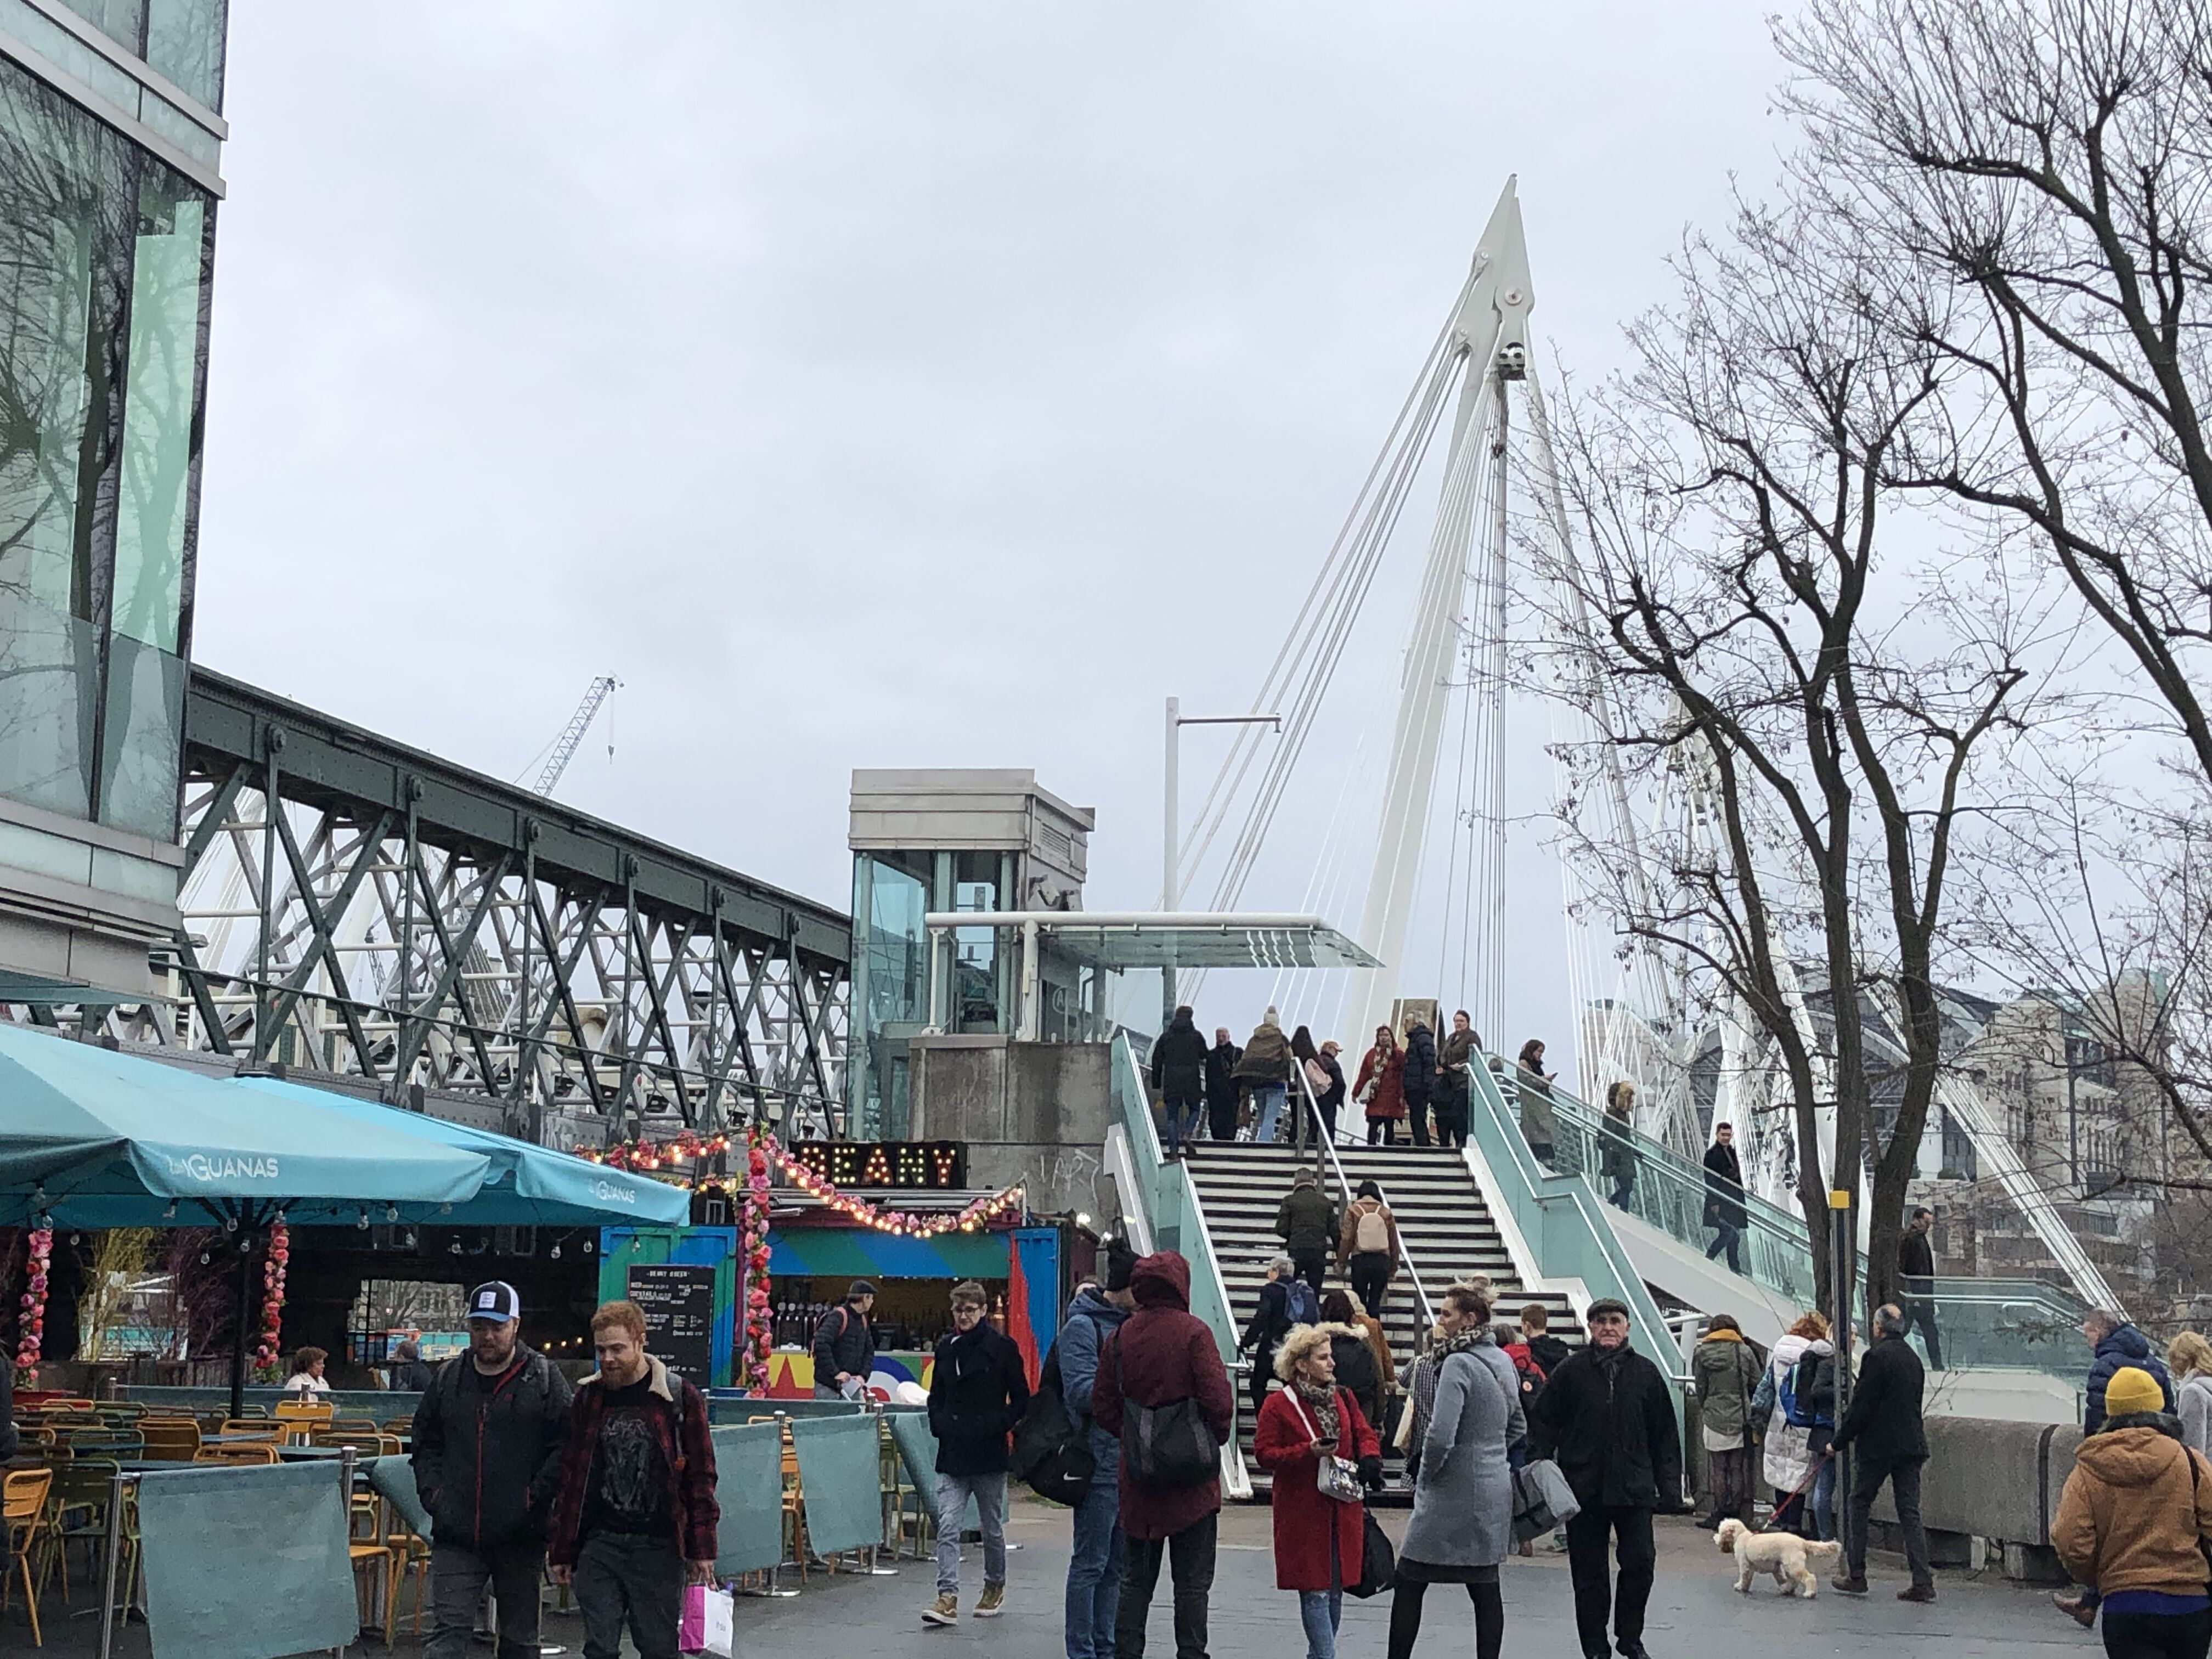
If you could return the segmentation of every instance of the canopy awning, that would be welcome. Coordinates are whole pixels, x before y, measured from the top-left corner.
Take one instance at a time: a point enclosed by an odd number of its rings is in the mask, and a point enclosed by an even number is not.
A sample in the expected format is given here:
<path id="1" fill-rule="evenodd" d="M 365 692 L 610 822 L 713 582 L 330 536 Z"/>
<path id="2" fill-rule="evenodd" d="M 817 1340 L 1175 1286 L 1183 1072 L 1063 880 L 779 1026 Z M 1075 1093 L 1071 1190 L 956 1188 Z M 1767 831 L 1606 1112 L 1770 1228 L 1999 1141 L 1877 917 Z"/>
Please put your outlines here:
<path id="1" fill-rule="evenodd" d="M 1200 912 L 1121 913 L 1045 911 L 1038 912 L 931 912 L 924 919 L 931 931 L 1031 931 L 1058 951 L 1088 967 L 1111 969 L 1225 968 L 1291 969 L 1368 969 L 1382 965 L 1370 953 L 1317 916 L 1267 913 Z"/>
<path id="2" fill-rule="evenodd" d="M 444 1219 L 460 1225 L 598 1226 L 613 1224 L 682 1225 L 690 1220 L 690 1194 L 678 1187 L 498 1133 L 372 1102 L 362 1101 L 284 1079 L 240 1079 L 235 1086 L 298 1106 L 331 1112 L 384 1132 L 413 1135 L 489 1159 L 492 1170 L 479 1190 Z"/>
<path id="3" fill-rule="evenodd" d="M 368 1209 L 406 1211 L 410 1219 L 443 1214 L 471 1200 L 492 1174 L 484 1154 L 299 1103 L 280 1109 L 236 1084 L 84 1042 L 0 1024 L 0 1224 L 19 1224 L 42 1209 L 58 1224 L 80 1226 L 192 1225 L 282 1210 L 294 1224 L 351 1224 Z"/>

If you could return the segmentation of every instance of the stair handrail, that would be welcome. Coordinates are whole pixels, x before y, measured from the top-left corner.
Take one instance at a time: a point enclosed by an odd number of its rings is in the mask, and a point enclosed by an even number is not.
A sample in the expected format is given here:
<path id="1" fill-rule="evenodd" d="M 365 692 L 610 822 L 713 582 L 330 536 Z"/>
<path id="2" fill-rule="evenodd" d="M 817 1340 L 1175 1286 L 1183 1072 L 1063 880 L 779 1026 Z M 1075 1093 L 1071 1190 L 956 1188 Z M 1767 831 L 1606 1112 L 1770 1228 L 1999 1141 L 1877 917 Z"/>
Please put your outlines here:
<path id="1" fill-rule="evenodd" d="M 1315 1140 L 1335 1176 L 1345 1210 L 1353 1202 L 1352 1188 L 1335 1149 L 1334 1134 L 1328 1133 L 1309 1079 L 1302 1063 L 1293 1067 L 1315 1129 Z M 1397 1260 L 1402 1264 L 1412 1284 L 1420 1318 L 1415 1340 L 1417 1349 L 1425 1348 L 1436 1323 L 1435 1311 L 1402 1231 L 1393 1224 L 1391 1231 L 1397 1242 Z M 1379 1180 L 1375 1182 L 1386 1210 L 1391 1210 L 1389 1197 Z"/>

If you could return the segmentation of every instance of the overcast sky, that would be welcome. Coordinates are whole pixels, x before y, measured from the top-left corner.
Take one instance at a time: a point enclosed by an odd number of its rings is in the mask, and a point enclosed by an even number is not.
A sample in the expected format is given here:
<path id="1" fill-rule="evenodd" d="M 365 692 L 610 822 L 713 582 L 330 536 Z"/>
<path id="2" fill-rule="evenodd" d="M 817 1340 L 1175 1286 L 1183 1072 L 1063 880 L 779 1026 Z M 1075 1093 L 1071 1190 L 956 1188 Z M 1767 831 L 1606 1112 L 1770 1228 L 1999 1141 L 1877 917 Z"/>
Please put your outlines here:
<path id="1" fill-rule="evenodd" d="M 1060 797 L 1097 808 L 1090 907 L 1149 908 L 1158 885 L 1161 698 L 1208 714 L 1246 708 L 1449 305 L 1504 178 L 1518 173 L 1546 354 L 1589 376 L 1617 362 L 1620 321 L 1668 294 L 1662 259 L 1686 227 L 1725 215 L 1730 177 L 1765 178 L 1787 134 L 1767 105 L 1778 72 L 1759 5 L 833 4 L 296 6 L 241 0 L 232 16 L 195 653 L 200 662 L 503 777 L 521 773 L 602 672 L 625 687 L 562 785 L 561 799 L 818 899 L 847 904 L 846 791 L 854 766 L 1030 766 Z M 1535 1031 L 1570 1042 L 1557 872 L 1528 830 L 1516 839 L 1508 1044 Z M 1421 545 L 1413 534 L 1387 570 L 1336 692 L 1340 732 L 1387 726 Z M 1310 752 L 1279 851 L 1244 896 L 1251 908 L 1300 908 L 1349 753 Z M 1517 811 L 1545 806 L 1547 726 L 1522 710 L 1512 777 Z M 1266 989 L 1224 985 L 1202 1018 L 1249 1025 Z M 1189 736 L 1184 798 L 1202 794 L 1212 736 Z"/>

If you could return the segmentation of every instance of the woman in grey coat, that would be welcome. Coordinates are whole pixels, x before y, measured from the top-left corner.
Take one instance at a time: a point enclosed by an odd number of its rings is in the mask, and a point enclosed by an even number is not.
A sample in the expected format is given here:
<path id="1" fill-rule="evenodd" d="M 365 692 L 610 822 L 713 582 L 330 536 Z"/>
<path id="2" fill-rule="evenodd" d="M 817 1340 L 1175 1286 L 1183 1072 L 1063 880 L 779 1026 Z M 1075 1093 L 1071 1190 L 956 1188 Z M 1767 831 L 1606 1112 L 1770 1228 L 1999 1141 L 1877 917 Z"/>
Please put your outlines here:
<path id="1" fill-rule="evenodd" d="M 1413 1510 L 1398 1556 L 1388 1650 L 1389 1659 L 1408 1659 L 1419 1635 L 1425 1590 L 1431 1583 L 1466 1585 L 1475 1612 L 1477 1659 L 1499 1659 L 1504 1620 L 1498 1569 L 1512 1548 L 1512 1488 L 1506 1448 L 1526 1430 L 1511 1359 L 1497 1347 L 1487 1329 L 1492 1299 L 1486 1288 L 1456 1285 L 1444 1292 L 1438 1322 L 1449 1333 L 1439 1345 L 1436 1389 L 1420 1449 Z"/>

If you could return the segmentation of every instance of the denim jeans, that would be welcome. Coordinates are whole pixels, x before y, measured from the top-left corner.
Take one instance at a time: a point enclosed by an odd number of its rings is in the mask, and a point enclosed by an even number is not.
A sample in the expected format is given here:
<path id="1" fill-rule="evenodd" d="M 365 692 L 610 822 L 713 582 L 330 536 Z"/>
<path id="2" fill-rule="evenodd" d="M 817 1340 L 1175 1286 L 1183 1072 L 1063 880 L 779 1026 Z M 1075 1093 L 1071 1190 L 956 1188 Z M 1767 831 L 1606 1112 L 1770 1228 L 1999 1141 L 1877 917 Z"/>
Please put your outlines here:
<path id="1" fill-rule="evenodd" d="M 1195 1139 L 1202 1104 L 1198 1097 L 1182 1099 L 1170 1097 L 1164 1101 L 1163 1112 L 1166 1150 L 1170 1152 L 1179 1152 L 1183 1144 Z"/>
<path id="2" fill-rule="evenodd" d="M 1308 1642 L 1307 1659 L 1335 1659 L 1336 1635 L 1341 1621 L 1342 1590 L 1316 1591 L 1297 1590 L 1302 1625 Z"/>
<path id="3" fill-rule="evenodd" d="M 940 1472 L 935 1474 L 937 1532 L 935 1555 L 938 1594 L 957 1595 L 960 1582 L 960 1541 L 969 1498 L 975 1499 L 983 1547 L 983 1580 L 986 1587 L 1004 1586 L 1006 1577 L 1006 1552 L 1003 1525 L 1007 1476 L 1003 1473 L 957 1476 Z"/>
<path id="4" fill-rule="evenodd" d="M 1921 1518 L 1920 1493 L 1923 1459 L 1890 1462 L 1858 1452 L 1855 1453 L 1854 1474 L 1848 1507 L 1844 1556 L 1847 1576 L 1864 1577 L 1870 1505 L 1885 1479 L 1890 1482 L 1909 1571 L 1915 1586 L 1933 1587 L 1927 1537 Z"/>
<path id="5" fill-rule="evenodd" d="M 1258 1115 L 1254 1132 L 1254 1142 L 1258 1143 L 1272 1142 L 1276 1137 L 1279 1120 L 1286 1099 L 1287 1086 L 1280 1083 L 1255 1085 L 1251 1093 Z"/>
<path id="6" fill-rule="evenodd" d="M 1816 1473 L 1812 1497 L 1812 1506 L 1816 1537 L 1820 1541 L 1834 1541 L 1838 1536 L 1835 1509 L 1836 1462 L 1832 1455 Z"/>
<path id="7" fill-rule="evenodd" d="M 1118 1522 L 1118 1484 L 1109 1480 L 1094 1485 L 1074 1510 L 1072 1550 L 1066 1589 L 1064 1636 L 1066 1659 L 1112 1659 L 1115 1644 L 1115 1624 L 1126 1553 L 1126 1540 Z"/>
<path id="8" fill-rule="evenodd" d="M 1730 1271 L 1741 1273 L 1741 1242 L 1744 1230 L 1724 1223 L 1716 1223 L 1716 1237 L 1705 1253 L 1706 1260 L 1713 1260 L 1725 1251 Z"/>

